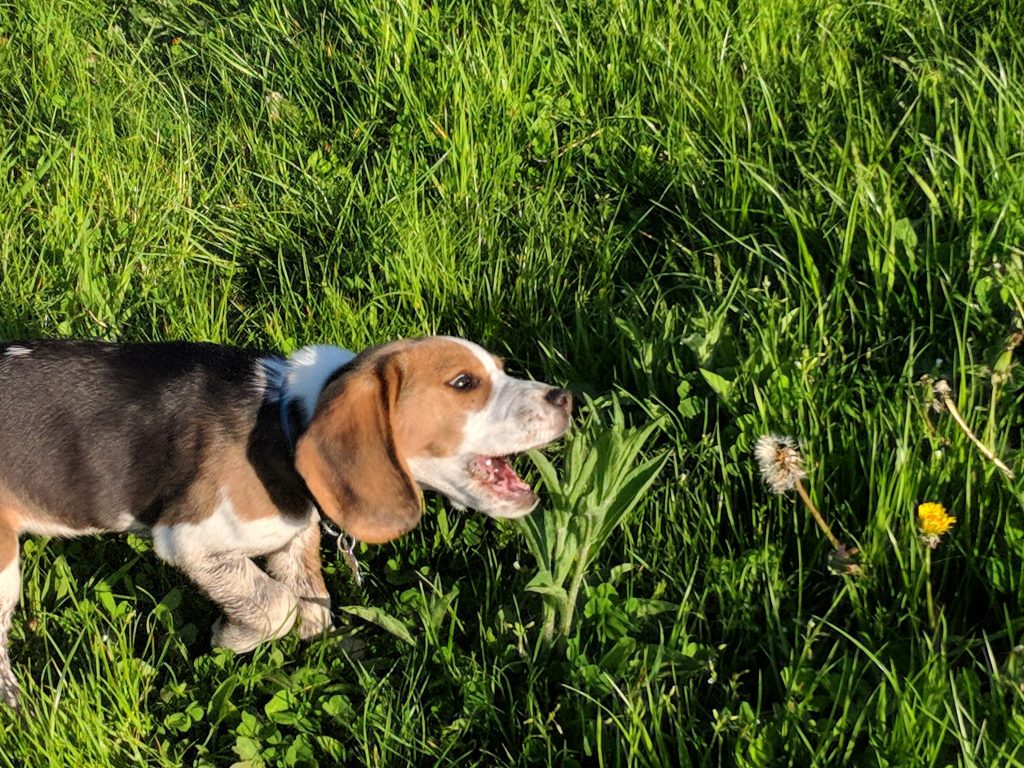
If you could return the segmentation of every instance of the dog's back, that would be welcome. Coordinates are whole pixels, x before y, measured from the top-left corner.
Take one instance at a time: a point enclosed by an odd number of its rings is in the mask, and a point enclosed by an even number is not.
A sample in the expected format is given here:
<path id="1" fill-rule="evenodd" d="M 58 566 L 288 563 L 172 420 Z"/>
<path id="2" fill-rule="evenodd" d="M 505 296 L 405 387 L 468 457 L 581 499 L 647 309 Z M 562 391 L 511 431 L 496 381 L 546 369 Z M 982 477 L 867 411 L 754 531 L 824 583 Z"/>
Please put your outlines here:
<path id="1" fill-rule="evenodd" d="M 234 347 L 178 342 L 155 344 L 112 344 L 97 342 L 47 341 L 5 344 L 0 353 L 0 515 L 22 517 L 16 529 L 39 533 L 126 529 L 152 526 L 167 505 L 189 487 L 205 457 L 225 433 L 238 440 L 240 431 L 252 430 L 262 393 L 250 386 L 251 398 L 238 397 L 254 379 L 258 356 Z"/>

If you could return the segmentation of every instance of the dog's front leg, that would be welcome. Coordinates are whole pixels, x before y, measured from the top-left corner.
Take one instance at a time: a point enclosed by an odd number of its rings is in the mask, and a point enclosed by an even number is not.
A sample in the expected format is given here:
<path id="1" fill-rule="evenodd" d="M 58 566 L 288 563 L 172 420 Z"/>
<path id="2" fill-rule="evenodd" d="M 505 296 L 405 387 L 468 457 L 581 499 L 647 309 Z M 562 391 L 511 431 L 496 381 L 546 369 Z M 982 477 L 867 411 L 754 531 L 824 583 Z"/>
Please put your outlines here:
<path id="1" fill-rule="evenodd" d="M 332 628 L 332 621 L 330 607 L 330 597 L 323 578 L 319 547 L 320 543 L 319 522 L 313 522 L 282 549 L 269 555 L 266 560 L 269 573 L 290 589 L 299 599 L 298 610 L 300 623 L 299 628 L 300 636 L 304 639 L 317 635 Z"/>
<path id="2" fill-rule="evenodd" d="M 18 703 L 18 685 L 12 670 L 8 650 L 8 636 L 13 614 L 18 602 L 20 593 L 20 581 L 18 537 L 14 531 L 7 528 L 0 528 L 0 700 L 14 708 Z"/>
<path id="3" fill-rule="evenodd" d="M 271 578 L 248 558 L 233 554 L 216 554 L 179 564 L 203 591 L 222 608 L 225 617 L 214 624 L 212 643 L 214 647 L 225 647 L 240 653 L 250 651 L 262 642 L 282 637 L 291 629 L 297 616 L 298 600 L 295 594 L 282 583 Z"/>

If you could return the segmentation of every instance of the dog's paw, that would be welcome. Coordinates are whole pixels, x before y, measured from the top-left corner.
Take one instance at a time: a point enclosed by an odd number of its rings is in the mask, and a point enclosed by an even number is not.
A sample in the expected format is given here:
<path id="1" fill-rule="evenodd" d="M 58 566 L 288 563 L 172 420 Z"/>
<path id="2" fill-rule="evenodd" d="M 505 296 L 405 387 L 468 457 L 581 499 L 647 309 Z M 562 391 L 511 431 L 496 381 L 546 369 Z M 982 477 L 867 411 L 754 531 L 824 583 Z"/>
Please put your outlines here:
<path id="1" fill-rule="evenodd" d="M 0 701 L 13 710 L 17 710 L 19 703 L 19 687 L 15 678 L 10 669 L 0 670 Z"/>
<path id="2" fill-rule="evenodd" d="M 299 604 L 299 630 L 300 638 L 304 640 L 323 634 L 333 628 L 333 622 L 330 609 L 330 601 L 327 597 L 316 599 L 302 599 Z"/>
<path id="3" fill-rule="evenodd" d="M 211 646 L 215 648 L 224 648 L 239 654 L 248 652 L 253 650 L 265 639 L 263 634 L 247 626 L 226 620 L 222 617 L 215 622 L 212 629 Z"/>

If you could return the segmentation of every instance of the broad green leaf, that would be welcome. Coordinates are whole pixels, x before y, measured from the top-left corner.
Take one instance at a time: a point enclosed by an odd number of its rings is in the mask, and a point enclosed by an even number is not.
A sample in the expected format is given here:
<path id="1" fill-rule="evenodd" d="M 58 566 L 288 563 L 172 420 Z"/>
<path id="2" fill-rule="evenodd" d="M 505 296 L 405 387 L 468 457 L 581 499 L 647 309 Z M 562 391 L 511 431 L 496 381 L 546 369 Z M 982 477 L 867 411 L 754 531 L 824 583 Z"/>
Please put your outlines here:
<path id="1" fill-rule="evenodd" d="M 211 724 L 217 724 L 229 711 L 231 706 L 225 706 L 229 702 L 232 694 L 240 682 L 239 678 L 235 675 L 232 675 L 220 683 L 213 693 L 207 706 L 207 718 Z"/>
<path id="2" fill-rule="evenodd" d="M 661 471 L 668 459 L 668 453 L 647 461 L 631 473 L 626 483 L 620 490 L 604 519 L 601 527 L 595 536 L 595 541 L 598 545 L 603 544 L 610 534 L 637 505 L 642 499 Z"/>
<path id="3" fill-rule="evenodd" d="M 678 611 L 679 607 L 676 603 L 657 599 L 641 599 L 637 598 L 636 601 L 634 613 L 637 617 L 645 617 L 657 615 L 662 613 Z"/>
<path id="4" fill-rule="evenodd" d="M 688 419 L 693 417 L 700 413 L 702 404 L 700 399 L 690 394 L 691 390 L 691 383 L 682 379 L 677 388 L 677 395 L 679 399 L 677 407 L 677 412 L 682 419 Z"/>
<path id="5" fill-rule="evenodd" d="M 286 725 L 292 725 L 299 721 L 300 716 L 297 710 L 299 705 L 294 694 L 290 690 L 284 689 L 276 692 L 264 707 L 265 713 L 270 721 Z"/>
<path id="6" fill-rule="evenodd" d="M 558 493 L 561 491 L 561 484 L 556 471 L 553 465 L 540 451 L 534 450 L 529 450 L 527 455 L 536 467 L 540 476 L 542 483 L 549 492 Z"/>
<path id="7" fill-rule="evenodd" d="M 101 580 L 96 584 L 95 591 L 96 596 L 100 604 L 105 608 L 107 612 L 113 615 L 117 613 L 117 605 L 112 593 L 111 584 L 105 580 Z"/>
<path id="8" fill-rule="evenodd" d="M 625 575 L 633 571 L 634 567 L 633 563 L 622 563 L 612 568 L 609 574 L 608 581 L 609 584 L 614 585 Z"/>
<path id="9" fill-rule="evenodd" d="M 552 597 L 561 602 L 567 601 L 567 593 L 564 588 L 553 581 L 552 574 L 546 570 L 540 570 L 534 577 L 524 588 L 528 591 L 533 592 Z"/>
<path id="10" fill-rule="evenodd" d="M 409 645 L 415 646 L 415 642 L 411 633 L 406 625 L 380 608 L 368 606 L 356 606 L 340 606 L 340 610 L 368 621 L 383 629 Z"/>
<path id="11" fill-rule="evenodd" d="M 171 714 L 164 718 L 164 726 L 170 730 L 181 732 L 185 732 L 192 726 L 192 721 L 188 714 L 184 712 L 178 711 Z"/>
<path id="12" fill-rule="evenodd" d="M 618 639 L 614 645 L 600 660 L 598 664 L 601 668 L 614 674 L 620 673 L 624 668 L 629 659 L 634 656 L 636 649 L 636 641 L 632 638 L 627 636 Z"/>
<path id="13" fill-rule="evenodd" d="M 459 588 L 457 584 L 449 592 L 440 595 L 433 603 L 430 608 L 429 614 L 430 628 L 436 632 L 439 629 L 453 602 L 459 596 Z"/>
<path id="14" fill-rule="evenodd" d="M 719 398 L 723 401 L 729 403 L 733 382 L 712 371 L 701 368 L 699 370 L 704 379 Z"/>

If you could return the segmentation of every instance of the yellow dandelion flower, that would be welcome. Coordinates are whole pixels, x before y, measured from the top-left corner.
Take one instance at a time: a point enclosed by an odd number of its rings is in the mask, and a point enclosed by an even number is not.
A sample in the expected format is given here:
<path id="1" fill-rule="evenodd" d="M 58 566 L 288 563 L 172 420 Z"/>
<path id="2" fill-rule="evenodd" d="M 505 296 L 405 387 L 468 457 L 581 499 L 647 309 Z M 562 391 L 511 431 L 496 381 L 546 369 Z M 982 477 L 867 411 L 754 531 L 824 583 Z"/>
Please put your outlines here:
<path id="1" fill-rule="evenodd" d="M 919 505 L 917 511 L 919 525 L 924 543 L 931 548 L 937 547 L 941 537 L 949 531 L 956 522 L 956 518 L 948 515 L 945 508 L 941 503 L 933 502 L 926 502 Z"/>

